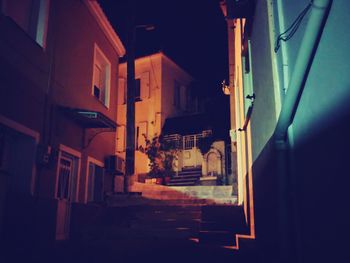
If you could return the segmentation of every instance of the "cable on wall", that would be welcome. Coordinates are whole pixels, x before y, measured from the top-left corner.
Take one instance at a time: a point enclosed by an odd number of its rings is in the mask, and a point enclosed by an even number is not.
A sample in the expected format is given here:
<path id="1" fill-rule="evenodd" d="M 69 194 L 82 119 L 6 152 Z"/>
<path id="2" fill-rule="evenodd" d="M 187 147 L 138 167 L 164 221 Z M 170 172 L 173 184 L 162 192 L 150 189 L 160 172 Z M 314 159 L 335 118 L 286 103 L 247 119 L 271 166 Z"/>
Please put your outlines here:
<path id="1" fill-rule="evenodd" d="M 280 47 L 281 43 L 281 41 L 286 42 L 293 37 L 293 36 L 298 29 L 303 19 L 311 7 L 312 6 L 312 2 L 310 2 L 301 12 L 291 25 L 288 28 L 288 29 L 279 35 L 278 35 L 274 49 L 275 53 L 277 53 Z"/>

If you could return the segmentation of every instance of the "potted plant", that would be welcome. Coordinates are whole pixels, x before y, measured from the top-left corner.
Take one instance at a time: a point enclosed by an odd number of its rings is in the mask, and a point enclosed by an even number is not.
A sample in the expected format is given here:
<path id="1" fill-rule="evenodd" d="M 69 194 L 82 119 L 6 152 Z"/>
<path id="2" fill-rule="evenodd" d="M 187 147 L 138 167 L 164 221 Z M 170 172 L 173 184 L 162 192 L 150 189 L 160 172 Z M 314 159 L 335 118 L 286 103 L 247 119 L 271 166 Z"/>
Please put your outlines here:
<path id="1" fill-rule="evenodd" d="M 156 184 L 167 184 L 170 180 L 174 173 L 173 170 L 173 163 L 176 158 L 176 150 L 174 146 L 171 142 L 164 140 L 162 136 L 156 136 L 149 140 L 144 134 L 146 145 L 144 149 L 140 147 L 140 151 L 144 152 L 148 157 L 150 161 L 149 168 L 150 166 L 149 178 L 156 178 Z"/>

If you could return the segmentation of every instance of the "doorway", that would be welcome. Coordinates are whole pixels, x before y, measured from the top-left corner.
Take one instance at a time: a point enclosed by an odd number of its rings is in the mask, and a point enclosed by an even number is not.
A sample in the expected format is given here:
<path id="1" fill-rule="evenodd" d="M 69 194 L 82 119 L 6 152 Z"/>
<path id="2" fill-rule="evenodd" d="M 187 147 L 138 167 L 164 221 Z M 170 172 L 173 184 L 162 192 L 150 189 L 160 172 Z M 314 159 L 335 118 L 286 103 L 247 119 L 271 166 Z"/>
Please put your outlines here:
<path id="1" fill-rule="evenodd" d="M 80 162 L 80 156 L 74 155 L 72 153 L 74 150 L 69 153 L 66 151 L 60 151 L 58 163 L 57 179 L 56 196 L 58 200 L 57 209 L 56 239 L 60 240 L 69 239 L 70 221 L 71 203 L 77 201 L 78 183 L 79 166 Z"/>

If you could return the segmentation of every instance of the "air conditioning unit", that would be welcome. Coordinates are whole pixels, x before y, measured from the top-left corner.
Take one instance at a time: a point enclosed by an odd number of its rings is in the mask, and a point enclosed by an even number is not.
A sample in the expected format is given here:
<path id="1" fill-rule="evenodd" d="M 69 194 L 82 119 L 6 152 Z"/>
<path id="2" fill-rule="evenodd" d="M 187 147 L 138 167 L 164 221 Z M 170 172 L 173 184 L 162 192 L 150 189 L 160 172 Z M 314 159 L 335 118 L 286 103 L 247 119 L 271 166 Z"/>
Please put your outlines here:
<path id="1" fill-rule="evenodd" d="M 107 172 L 109 172 L 117 174 L 124 174 L 125 172 L 125 160 L 122 158 L 116 155 L 110 155 L 112 156 L 108 156 L 105 160 L 105 168 Z"/>

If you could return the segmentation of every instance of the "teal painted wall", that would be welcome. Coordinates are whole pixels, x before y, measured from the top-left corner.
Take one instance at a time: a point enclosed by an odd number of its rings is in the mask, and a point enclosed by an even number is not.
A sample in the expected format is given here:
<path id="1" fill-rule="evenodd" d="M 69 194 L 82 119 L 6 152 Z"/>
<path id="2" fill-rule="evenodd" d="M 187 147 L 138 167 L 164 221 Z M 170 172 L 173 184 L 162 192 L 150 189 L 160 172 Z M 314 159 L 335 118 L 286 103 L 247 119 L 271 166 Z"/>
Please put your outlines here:
<path id="1" fill-rule="evenodd" d="M 256 96 L 254 107 L 251 119 L 251 123 L 253 156 L 253 161 L 255 161 L 272 134 L 274 130 L 276 122 L 274 89 L 273 84 L 272 67 L 270 45 L 267 15 L 267 6 L 265 1 L 258 1 L 253 26 L 251 38 L 252 65 L 253 77 L 253 90 Z"/>

